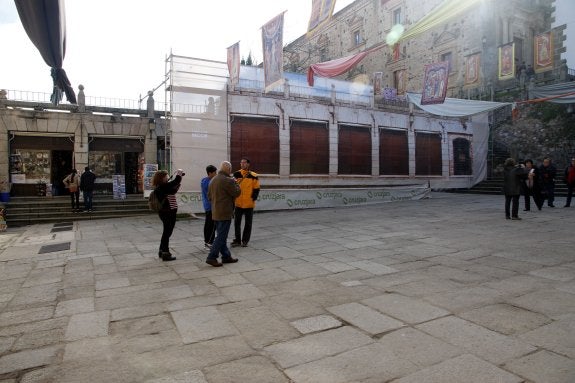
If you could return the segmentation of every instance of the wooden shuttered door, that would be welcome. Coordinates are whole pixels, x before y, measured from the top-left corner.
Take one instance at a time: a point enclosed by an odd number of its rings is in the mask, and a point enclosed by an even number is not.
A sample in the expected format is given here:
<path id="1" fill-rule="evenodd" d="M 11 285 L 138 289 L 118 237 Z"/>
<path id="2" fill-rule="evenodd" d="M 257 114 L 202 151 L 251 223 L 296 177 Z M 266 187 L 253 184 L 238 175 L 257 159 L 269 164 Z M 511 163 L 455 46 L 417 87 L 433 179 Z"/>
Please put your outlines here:
<path id="1" fill-rule="evenodd" d="M 239 168 L 241 158 L 245 157 L 249 159 L 251 164 L 251 169 L 257 173 L 268 174 L 279 174 L 279 131 L 278 124 L 276 119 L 258 118 L 250 118 L 233 116 L 231 124 L 230 153 L 231 157 L 232 167 L 235 170 Z"/>
<path id="2" fill-rule="evenodd" d="M 422 133 L 418 132 L 415 136 L 416 146 L 415 150 L 416 164 L 416 170 L 415 168 L 416 175 L 442 175 L 442 164 L 441 135 L 433 133 Z"/>
<path id="3" fill-rule="evenodd" d="M 329 131 L 327 122 L 312 122 L 297 120 L 292 120 L 290 127 L 290 174 L 329 174 Z"/>
<path id="4" fill-rule="evenodd" d="M 379 159 L 380 175 L 409 175 L 409 157 L 408 138 L 406 130 L 384 129 L 380 129 L 380 142 Z"/>
<path id="5" fill-rule="evenodd" d="M 363 127 L 340 125 L 338 139 L 338 174 L 345 175 L 371 175 L 372 165 L 371 131 L 369 128 Z"/>

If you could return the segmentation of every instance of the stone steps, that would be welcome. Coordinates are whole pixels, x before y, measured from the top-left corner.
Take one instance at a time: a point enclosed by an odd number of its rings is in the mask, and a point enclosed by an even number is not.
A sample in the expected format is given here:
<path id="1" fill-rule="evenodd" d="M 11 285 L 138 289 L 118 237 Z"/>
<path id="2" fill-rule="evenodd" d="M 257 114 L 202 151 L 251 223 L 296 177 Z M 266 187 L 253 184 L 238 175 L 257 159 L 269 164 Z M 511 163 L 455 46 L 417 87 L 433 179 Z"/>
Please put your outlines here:
<path id="1" fill-rule="evenodd" d="M 129 196 L 123 200 L 116 200 L 109 196 L 94 196 L 93 206 L 94 212 L 73 212 L 71 208 L 70 196 L 42 197 L 13 197 L 6 205 L 5 218 L 9 227 L 43 223 L 67 221 L 88 220 L 156 214 L 149 210 L 147 202 L 140 194 L 136 196 Z"/>

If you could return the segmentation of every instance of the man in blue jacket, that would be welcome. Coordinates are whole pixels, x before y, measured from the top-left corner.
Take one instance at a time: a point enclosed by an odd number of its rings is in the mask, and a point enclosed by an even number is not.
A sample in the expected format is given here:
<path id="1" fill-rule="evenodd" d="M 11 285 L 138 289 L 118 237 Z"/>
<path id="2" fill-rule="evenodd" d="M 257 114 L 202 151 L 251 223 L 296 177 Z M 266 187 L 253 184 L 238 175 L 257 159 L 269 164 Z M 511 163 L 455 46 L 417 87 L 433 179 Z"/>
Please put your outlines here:
<path id="1" fill-rule="evenodd" d="M 210 201 L 208 197 L 208 192 L 209 184 L 212 178 L 216 176 L 217 172 L 217 168 L 213 165 L 207 165 L 206 170 L 207 176 L 202 179 L 201 182 L 202 200 L 205 213 L 204 232 L 204 249 L 209 250 L 213 243 L 215 235 L 215 226 L 214 222 L 212 218 L 212 207 Z"/>

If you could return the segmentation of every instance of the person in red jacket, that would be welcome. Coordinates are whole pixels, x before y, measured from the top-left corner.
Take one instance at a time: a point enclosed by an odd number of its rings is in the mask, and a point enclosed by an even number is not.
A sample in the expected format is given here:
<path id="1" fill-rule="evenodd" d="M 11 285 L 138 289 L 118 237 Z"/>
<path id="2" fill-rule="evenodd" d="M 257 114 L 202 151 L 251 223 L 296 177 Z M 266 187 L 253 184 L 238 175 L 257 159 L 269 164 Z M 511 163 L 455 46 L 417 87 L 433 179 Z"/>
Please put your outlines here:
<path id="1" fill-rule="evenodd" d="M 241 191 L 240 196 L 235 199 L 234 224 L 235 234 L 235 238 L 231 244 L 232 247 L 242 246 L 246 247 L 250 239 L 251 235 L 253 216 L 253 211 L 255 207 L 255 202 L 258 197 L 260 189 L 259 177 L 257 173 L 250 171 L 250 160 L 244 157 L 240 162 L 241 169 L 233 173 L 233 176 L 240 187 Z M 241 225 L 243 216 L 245 216 L 245 226 L 242 234 Z"/>

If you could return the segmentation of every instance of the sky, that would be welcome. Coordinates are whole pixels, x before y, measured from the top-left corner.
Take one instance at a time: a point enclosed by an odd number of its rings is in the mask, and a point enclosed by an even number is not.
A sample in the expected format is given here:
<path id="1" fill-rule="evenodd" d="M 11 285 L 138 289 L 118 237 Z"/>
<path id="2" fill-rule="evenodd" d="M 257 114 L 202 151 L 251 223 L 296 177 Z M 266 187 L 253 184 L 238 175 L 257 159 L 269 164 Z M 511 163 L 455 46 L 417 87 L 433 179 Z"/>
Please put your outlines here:
<path id="1" fill-rule="evenodd" d="M 79 84 L 84 85 L 86 96 L 136 100 L 161 84 L 164 79 L 166 57 L 170 54 L 222 61 L 226 61 L 226 48 L 240 40 L 240 54 L 245 57 L 251 50 L 257 62 L 261 62 L 261 26 L 281 12 L 286 11 L 284 25 L 284 45 L 305 34 L 311 10 L 311 0 L 101 0 L 90 2 L 83 0 L 69 0 L 65 2 L 67 22 L 67 51 L 63 66 L 76 92 Z M 20 22 L 13 0 L 0 0 L 0 89 L 52 93 L 50 70 L 26 34 Z M 567 23 L 569 37 L 565 44 L 568 48 L 568 66 L 575 69 L 575 0 L 557 0 L 556 25 Z M 354 0 L 336 0 L 335 12 L 350 4 Z"/>
<path id="2" fill-rule="evenodd" d="M 164 81 L 166 57 L 171 54 L 221 61 L 226 61 L 226 48 L 240 40 L 240 55 L 246 57 L 251 49 L 258 63 L 262 61 L 261 48 L 261 26 L 281 12 L 286 11 L 284 21 L 284 45 L 305 34 L 311 10 L 311 0 L 132 0 L 101 0 L 89 2 L 84 0 L 66 0 L 67 43 L 66 54 L 63 66 L 76 92 L 79 84 L 84 85 L 86 96 L 136 100 Z M 13 0 L 0 0 L 0 89 L 52 93 L 50 70 L 26 34 L 20 22 Z M 350 4 L 353 0 L 337 0 L 336 11 Z"/>

